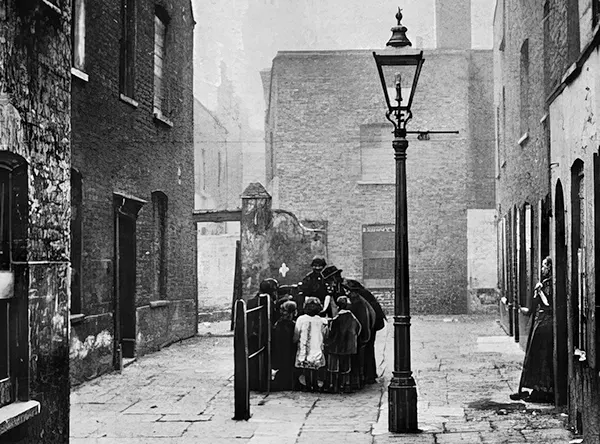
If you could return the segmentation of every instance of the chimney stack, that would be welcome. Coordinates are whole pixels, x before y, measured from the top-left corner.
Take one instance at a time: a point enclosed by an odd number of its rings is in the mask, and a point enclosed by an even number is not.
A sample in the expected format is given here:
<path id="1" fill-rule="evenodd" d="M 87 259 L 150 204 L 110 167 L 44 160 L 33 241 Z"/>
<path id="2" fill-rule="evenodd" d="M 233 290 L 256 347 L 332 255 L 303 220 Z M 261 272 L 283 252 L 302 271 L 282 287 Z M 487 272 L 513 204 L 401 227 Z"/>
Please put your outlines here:
<path id="1" fill-rule="evenodd" d="M 435 0 L 436 45 L 438 49 L 471 49 L 471 0 Z"/>

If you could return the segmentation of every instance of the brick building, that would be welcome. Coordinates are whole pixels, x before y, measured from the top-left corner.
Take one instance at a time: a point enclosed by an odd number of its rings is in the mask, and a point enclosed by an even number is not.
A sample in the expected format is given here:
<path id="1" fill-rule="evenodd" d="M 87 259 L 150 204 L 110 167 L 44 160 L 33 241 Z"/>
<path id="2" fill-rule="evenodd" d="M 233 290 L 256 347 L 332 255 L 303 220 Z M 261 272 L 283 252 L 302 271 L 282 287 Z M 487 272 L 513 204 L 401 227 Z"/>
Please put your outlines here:
<path id="1" fill-rule="evenodd" d="M 70 287 L 69 276 L 69 256 L 71 249 L 69 236 L 70 152 L 70 58 L 71 2 L 59 0 L 47 1 L 7 0 L 0 8 L 0 194 L 0 334 L 0 443 L 67 443 L 69 438 L 69 363 L 68 312 Z"/>
<path id="2" fill-rule="evenodd" d="M 327 222 L 328 260 L 344 270 L 344 275 L 362 280 L 369 288 L 376 289 L 387 305 L 391 305 L 394 270 L 395 172 L 391 128 L 386 122 L 383 96 L 371 50 L 349 51 L 286 51 L 277 53 L 269 72 L 263 72 L 268 108 L 265 127 L 267 188 L 273 197 L 273 207 L 293 211 L 300 219 Z M 471 50 L 471 33 L 439 28 L 438 35 L 443 47 L 424 51 L 425 62 L 413 104 L 414 117 L 408 130 L 459 130 L 459 135 L 432 135 L 429 141 L 411 136 L 407 163 L 411 304 L 416 311 L 431 313 L 465 313 L 469 310 L 468 289 L 496 288 L 495 260 L 490 252 L 495 250 L 494 219 L 492 50 Z M 438 2 L 438 23 L 459 22 L 470 30 L 470 1 Z M 483 263 L 488 265 L 480 268 L 470 266 Z"/>
<path id="3" fill-rule="evenodd" d="M 70 348 L 72 381 L 76 383 L 122 366 L 122 359 L 131 359 L 196 333 L 197 325 L 196 266 L 196 233 L 192 218 L 194 199 L 194 154 L 193 135 L 192 52 L 194 20 L 189 0 L 123 0 L 113 1 L 74 2 L 74 41 L 72 95 L 72 218 L 73 248 L 71 258 L 73 271 Z"/>
<path id="4" fill-rule="evenodd" d="M 600 437 L 600 417 L 598 369 L 599 336 L 596 321 L 599 312 L 596 294 L 599 277 L 597 269 L 600 216 L 600 176 L 598 122 L 599 24 L 600 2 L 593 0 L 549 0 L 538 3 L 526 3 L 515 0 L 500 0 L 497 5 L 494 27 L 495 39 L 495 101 L 497 108 L 498 148 L 497 194 L 500 248 L 499 277 L 507 308 L 501 307 L 510 333 L 524 345 L 528 318 L 523 313 L 531 300 L 531 287 L 538 278 L 540 258 L 550 254 L 554 265 L 554 343 L 555 401 L 557 405 L 567 404 L 570 424 L 588 442 L 597 442 Z"/>

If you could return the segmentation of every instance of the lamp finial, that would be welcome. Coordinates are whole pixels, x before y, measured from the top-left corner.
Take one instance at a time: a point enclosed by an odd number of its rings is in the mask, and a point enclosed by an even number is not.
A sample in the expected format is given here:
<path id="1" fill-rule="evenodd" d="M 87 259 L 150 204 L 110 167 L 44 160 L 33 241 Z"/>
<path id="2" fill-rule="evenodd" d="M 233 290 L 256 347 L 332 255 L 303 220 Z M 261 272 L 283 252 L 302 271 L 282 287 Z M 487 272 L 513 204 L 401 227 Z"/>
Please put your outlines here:
<path id="1" fill-rule="evenodd" d="M 402 12 L 401 14 L 402 9 L 399 7 L 398 6 L 398 11 L 395 16 L 397 20 L 398 24 L 398 26 L 401 26 L 401 21 L 403 17 Z"/>
<path id="2" fill-rule="evenodd" d="M 400 23 L 403 17 L 400 6 L 398 7 L 398 11 L 395 16 L 397 20 L 397 26 L 391 27 L 392 35 L 386 46 L 399 47 L 412 46 L 412 44 L 406 35 L 407 28 Z"/>

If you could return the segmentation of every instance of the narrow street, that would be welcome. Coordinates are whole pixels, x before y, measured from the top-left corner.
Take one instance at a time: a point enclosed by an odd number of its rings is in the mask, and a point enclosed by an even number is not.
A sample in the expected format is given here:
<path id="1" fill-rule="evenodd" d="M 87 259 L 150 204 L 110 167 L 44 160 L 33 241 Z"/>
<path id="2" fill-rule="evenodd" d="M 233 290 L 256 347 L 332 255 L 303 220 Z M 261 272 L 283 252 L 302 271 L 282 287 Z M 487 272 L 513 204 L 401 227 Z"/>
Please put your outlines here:
<path id="1" fill-rule="evenodd" d="M 233 421 L 233 361 L 232 338 L 228 322 L 201 324 L 199 336 L 173 345 L 131 364 L 120 374 L 109 374 L 74 388 L 71 394 L 71 443 L 123 444 L 128 443 L 276 443 L 280 444 L 295 443 L 380 443 L 397 442 L 439 444 L 450 443 L 567 443 L 573 438 L 565 427 L 567 416 L 550 405 L 510 401 L 509 396 L 517 387 L 523 353 L 513 339 L 505 335 L 493 315 L 455 316 L 415 316 L 412 320 L 412 367 L 418 387 L 418 410 L 419 426 L 423 433 L 412 435 L 389 435 L 387 421 L 387 386 L 393 365 L 393 329 L 389 323 L 379 334 L 377 342 L 380 382 L 352 395 L 317 394 L 298 392 L 281 392 L 268 395 L 253 393 L 251 397 L 252 418 L 248 421 Z"/>

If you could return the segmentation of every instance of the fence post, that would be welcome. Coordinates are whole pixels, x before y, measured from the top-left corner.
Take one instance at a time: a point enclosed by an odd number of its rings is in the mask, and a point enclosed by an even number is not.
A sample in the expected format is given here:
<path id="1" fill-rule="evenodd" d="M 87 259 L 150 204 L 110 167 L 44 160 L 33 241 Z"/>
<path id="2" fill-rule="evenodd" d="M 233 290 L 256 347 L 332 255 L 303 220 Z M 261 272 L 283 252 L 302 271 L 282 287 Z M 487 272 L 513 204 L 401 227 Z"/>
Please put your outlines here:
<path id="1" fill-rule="evenodd" d="M 258 333 L 259 337 L 259 349 L 263 348 L 263 350 L 257 358 L 258 360 L 258 389 L 263 392 L 270 392 L 271 372 L 271 322 L 270 318 L 271 310 L 271 299 L 269 295 L 259 295 L 259 303 L 260 309 L 256 314 L 258 315 L 259 329 Z"/>
<path id="2" fill-rule="evenodd" d="M 232 305 L 232 309 L 230 323 L 230 330 L 233 330 L 234 326 L 235 306 L 237 300 L 242 299 L 242 293 L 241 270 L 241 245 L 239 240 L 237 240 L 236 243 L 235 263 L 234 274 L 233 290 Z"/>
<path id="3" fill-rule="evenodd" d="M 250 398 L 248 374 L 248 349 L 246 325 L 247 324 L 246 305 L 245 301 L 241 299 L 236 302 L 235 309 L 234 336 L 234 400 L 235 408 L 233 420 L 248 420 L 250 417 Z"/>
<path id="4" fill-rule="evenodd" d="M 259 296 L 258 305 L 261 309 L 251 314 L 256 314 L 258 323 L 258 351 L 265 346 L 265 317 L 263 314 L 266 304 L 266 300 L 269 296 L 261 294 Z M 256 356 L 257 362 L 257 368 L 258 372 L 257 376 L 258 380 L 258 391 L 264 391 L 266 386 L 265 373 L 265 359 L 264 361 L 265 350 Z"/>
<path id="5" fill-rule="evenodd" d="M 265 368 L 266 386 L 265 388 L 267 393 L 270 393 L 272 363 L 271 362 L 271 336 L 272 332 L 271 323 L 271 306 L 272 302 L 270 297 L 266 297 L 266 304 L 265 308 L 266 312 L 265 317 L 266 321 L 265 338 L 266 347 L 264 355 L 265 364 Z"/>

